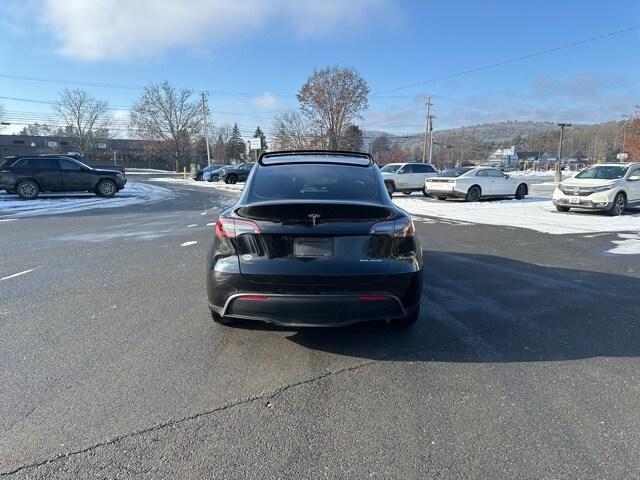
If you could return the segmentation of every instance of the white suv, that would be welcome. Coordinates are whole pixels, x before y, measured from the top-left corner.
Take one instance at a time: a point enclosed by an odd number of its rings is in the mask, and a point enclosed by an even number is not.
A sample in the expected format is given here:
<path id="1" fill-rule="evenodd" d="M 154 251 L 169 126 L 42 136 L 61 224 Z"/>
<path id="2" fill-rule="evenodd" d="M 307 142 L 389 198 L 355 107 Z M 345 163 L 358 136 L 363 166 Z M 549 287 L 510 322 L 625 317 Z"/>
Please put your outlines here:
<path id="1" fill-rule="evenodd" d="M 437 169 L 431 164 L 419 163 L 393 163 L 383 166 L 380 170 L 382 174 L 386 188 L 390 196 L 395 192 L 401 192 L 407 195 L 414 191 L 422 191 L 427 178 L 436 176 L 438 173 Z"/>
<path id="2" fill-rule="evenodd" d="M 640 163 L 611 163 L 591 166 L 581 171 L 573 178 L 562 181 L 555 190 L 553 196 L 553 201 L 558 211 L 567 212 L 572 208 L 586 209 L 607 211 L 611 215 L 617 216 L 621 214 L 627 206 L 640 206 Z"/>

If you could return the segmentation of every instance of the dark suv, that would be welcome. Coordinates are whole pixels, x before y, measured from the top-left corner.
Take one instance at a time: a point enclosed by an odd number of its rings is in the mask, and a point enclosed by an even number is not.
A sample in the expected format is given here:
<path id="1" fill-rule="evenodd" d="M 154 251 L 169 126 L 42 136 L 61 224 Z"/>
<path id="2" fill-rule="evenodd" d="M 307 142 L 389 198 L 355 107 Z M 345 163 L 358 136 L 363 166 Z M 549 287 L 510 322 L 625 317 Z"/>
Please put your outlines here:
<path id="1" fill-rule="evenodd" d="M 118 171 L 92 168 L 70 157 L 40 156 L 36 157 L 23 157 L 8 160 L 0 166 L 0 189 L 4 189 L 11 193 L 17 193 L 22 199 L 35 199 L 40 192 L 61 192 L 84 191 L 93 192 L 100 196 L 111 197 L 124 188 L 127 180 L 124 174 Z"/>
<path id="2" fill-rule="evenodd" d="M 251 162 L 252 163 L 244 163 L 239 165 L 229 166 L 224 167 L 219 173 L 219 179 L 229 184 L 234 184 L 238 182 L 245 182 L 255 163 Z"/>

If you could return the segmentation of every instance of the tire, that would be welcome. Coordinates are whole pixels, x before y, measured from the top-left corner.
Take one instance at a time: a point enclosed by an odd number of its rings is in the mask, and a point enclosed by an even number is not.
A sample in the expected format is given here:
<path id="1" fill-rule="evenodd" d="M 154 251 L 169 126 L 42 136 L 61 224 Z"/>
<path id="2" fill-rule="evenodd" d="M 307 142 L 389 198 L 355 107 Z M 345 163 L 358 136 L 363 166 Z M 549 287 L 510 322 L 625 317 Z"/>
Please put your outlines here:
<path id="1" fill-rule="evenodd" d="M 214 175 L 210 177 L 209 182 L 218 182 L 220 179 L 219 175 Z"/>
<path id="2" fill-rule="evenodd" d="M 570 207 L 563 206 L 557 205 L 556 206 L 557 211 L 561 212 L 566 213 L 570 211 Z"/>
<path id="3" fill-rule="evenodd" d="M 391 182 L 386 182 L 385 185 L 390 198 L 391 197 L 395 191 L 395 187 L 393 183 Z"/>
<path id="4" fill-rule="evenodd" d="M 618 193 L 614 199 L 613 205 L 607 213 L 611 216 L 618 216 L 622 214 L 626 208 L 627 201 L 626 196 L 622 193 Z"/>
<path id="5" fill-rule="evenodd" d="M 519 200 L 523 200 L 525 197 L 527 193 L 527 188 L 525 184 L 520 184 L 517 188 L 517 189 L 515 193 L 515 199 Z"/>
<path id="6" fill-rule="evenodd" d="M 21 182 L 17 185 L 16 192 L 20 198 L 28 200 L 37 198 L 40 191 L 38 184 L 32 180 L 26 180 Z"/>
<path id="7" fill-rule="evenodd" d="M 410 191 L 403 191 L 402 193 L 405 195 L 411 195 L 412 192 Z"/>
<path id="8" fill-rule="evenodd" d="M 392 321 L 391 323 L 394 327 L 402 329 L 407 328 L 411 326 L 416 323 L 419 317 L 420 311 L 418 310 L 404 318 Z"/>
<path id="9" fill-rule="evenodd" d="M 238 179 L 237 175 L 233 174 L 232 174 L 227 177 L 226 182 L 228 184 L 236 184 L 238 180 Z"/>
<path id="10" fill-rule="evenodd" d="M 112 180 L 105 179 L 99 182 L 96 187 L 96 195 L 107 198 L 113 197 L 118 191 L 116 183 Z"/>
<path id="11" fill-rule="evenodd" d="M 212 309 L 210 307 L 209 311 L 212 319 L 215 323 L 226 326 L 231 326 L 237 323 L 237 321 L 233 319 L 222 317 L 216 312 Z"/>
<path id="12" fill-rule="evenodd" d="M 482 192 L 480 187 L 476 185 L 475 185 L 471 187 L 470 187 L 465 197 L 465 201 L 470 202 L 476 202 L 480 200 L 482 195 Z"/>
<path id="13" fill-rule="evenodd" d="M 440 196 L 436 198 L 441 201 L 444 201 L 448 198 L 446 197 Z"/>
<path id="14" fill-rule="evenodd" d="M 425 197 L 430 197 L 430 196 L 427 192 L 426 188 L 424 188 L 423 187 L 422 192 Z"/>

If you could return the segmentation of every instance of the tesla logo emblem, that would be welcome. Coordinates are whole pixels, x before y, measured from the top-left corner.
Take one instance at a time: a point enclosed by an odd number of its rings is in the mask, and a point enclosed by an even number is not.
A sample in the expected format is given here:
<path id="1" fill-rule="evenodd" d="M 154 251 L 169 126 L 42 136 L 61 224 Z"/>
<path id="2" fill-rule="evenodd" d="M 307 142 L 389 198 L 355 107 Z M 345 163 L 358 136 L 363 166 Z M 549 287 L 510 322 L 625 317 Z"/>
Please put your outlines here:
<path id="1" fill-rule="evenodd" d="M 308 217 L 312 220 L 313 226 L 316 226 L 317 222 L 321 215 L 319 214 L 308 214 Z"/>

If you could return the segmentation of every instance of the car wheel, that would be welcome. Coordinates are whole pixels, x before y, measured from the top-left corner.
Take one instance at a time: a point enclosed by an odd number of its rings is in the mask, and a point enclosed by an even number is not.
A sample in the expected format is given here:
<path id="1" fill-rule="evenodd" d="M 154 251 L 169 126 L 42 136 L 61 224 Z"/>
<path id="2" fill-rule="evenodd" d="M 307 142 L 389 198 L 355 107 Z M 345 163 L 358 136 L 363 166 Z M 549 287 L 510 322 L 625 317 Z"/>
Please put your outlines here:
<path id="1" fill-rule="evenodd" d="M 563 212 L 565 213 L 570 211 L 570 207 L 563 206 L 557 205 L 556 204 L 556 208 L 559 212 Z"/>
<path id="2" fill-rule="evenodd" d="M 465 201 L 470 202 L 476 202 L 480 200 L 481 198 L 482 193 L 480 187 L 476 185 L 470 187 L 466 195 L 465 200 Z"/>
<path id="3" fill-rule="evenodd" d="M 114 181 L 110 180 L 101 180 L 96 187 L 96 194 L 103 197 L 113 197 L 117 192 L 117 186 Z"/>
<path id="4" fill-rule="evenodd" d="M 410 191 L 403 191 L 402 193 L 406 195 L 411 195 L 412 192 Z"/>
<path id="5" fill-rule="evenodd" d="M 212 320 L 216 323 L 226 326 L 231 326 L 237 323 L 237 321 L 235 320 L 220 316 L 217 312 L 210 308 L 210 313 Z"/>
<path id="6" fill-rule="evenodd" d="M 447 198 L 448 197 L 440 196 L 436 198 L 441 201 L 445 201 Z"/>
<path id="7" fill-rule="evenodd" d="M 399 328 L 406 328 L 411 326 L 411 325 L 415 324 L 419 317 L 419 310 L 404 318 L 396 320 L 391 322 L 392 326 Z"/>
<path id="8" fill-rule="evenodd" d="M 385 185 L 388 193 L 391 198 L 392 196 L 395 191 L 395 187 L 393 183 L 391 182 L 386 182 Z"/>
<path id="9" fill-rule="evenodd" d="M 617 216 L 621 215 L 624 211 L 626 207 L 626 196 L 622 193 L 618 193 L 615 197 L 612 208 L 607 213 L 612 216 Z"/>
<path id="10" fill-rule="evenodd" d="M 220 179 L 218 175 L 214 175 L 210 177 L 209 181 L 212 182 L 218 182 Z"/>
<path id="11" fill-rule="evenodd" d="M 35 199 L 38 195 L 40 191 L 39 187 L 36 182 L 30 180 L 26 180 L 19 183 L 16 190 L 20 198 L 25 199 Z"/>
<path id="12" fill-rule="evenodd" d="M 429 197 L 430 196 L 427 191 L 425 187 L 424 189 L 423 187 L 422 192 L 425 197 Z"/>
<path id="13" fill-rule="evenodd" d="M 515 193 L 515 199 L 520 200 L 524 199 L 527 193 L 527 188 L 525 184 L 520 184 L 517 188 L 517 189 Z"/>
<path id="14" fill-rule="evenodd" d="M 238 177 L 234 174 L 232 174 L 227 177 L 226 182 L 228 184 L 236 184 L 238 180 Z"/>

